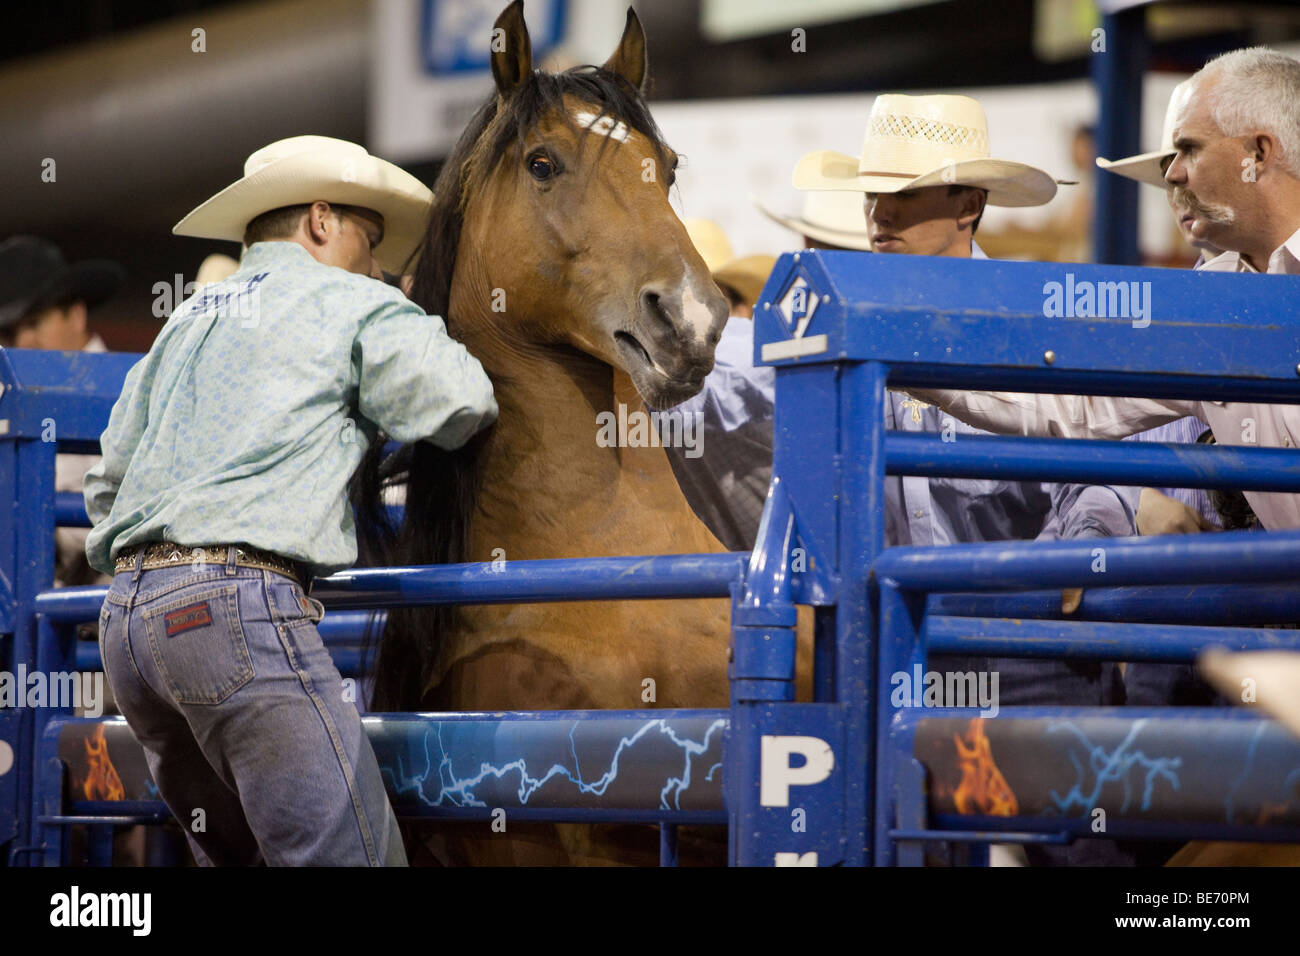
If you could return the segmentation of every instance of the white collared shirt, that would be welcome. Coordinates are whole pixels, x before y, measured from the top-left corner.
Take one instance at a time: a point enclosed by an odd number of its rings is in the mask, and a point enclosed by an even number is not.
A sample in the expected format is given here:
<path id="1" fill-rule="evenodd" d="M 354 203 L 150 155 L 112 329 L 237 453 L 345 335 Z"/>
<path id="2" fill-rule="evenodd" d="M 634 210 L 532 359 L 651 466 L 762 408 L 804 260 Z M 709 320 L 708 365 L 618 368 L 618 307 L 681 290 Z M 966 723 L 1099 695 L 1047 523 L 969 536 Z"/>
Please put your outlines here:
<path id="1" fill-rule="evenodd" d="M 1300 229 L 1296 230 L 1283 244 L 1273 251 L 1268 260 L 1267 274 L 1278 274 L 1293 275 L 1300 274 Z M 1225 252 L 1200 266 L 1200 271 L 1251 273 L 1258 273 L 1239 252 Z"/>
<path id="2" fill-rule="evenodd" d="M 1044 395 L 1023 393 L 908 389 L 916 398 L 936 404 L 970 425 L 998 433 L 1097 439 L 1118 439 L 1187 416 L 1195 416 L 1209 425 L 1218 444 L 1267 447 L 1300 448 L 1300 406 L 1226 402 Z M 1245 497 L 1266 530 L 1300 529 L 1300 494 L 1245 492 Z M 1268 274 L 1300 275 L 1300 229 L 1270 256 Z M 1200 271 L 1255 272 L 1237 252 L 1226 252 L 1203 265 Z"/>

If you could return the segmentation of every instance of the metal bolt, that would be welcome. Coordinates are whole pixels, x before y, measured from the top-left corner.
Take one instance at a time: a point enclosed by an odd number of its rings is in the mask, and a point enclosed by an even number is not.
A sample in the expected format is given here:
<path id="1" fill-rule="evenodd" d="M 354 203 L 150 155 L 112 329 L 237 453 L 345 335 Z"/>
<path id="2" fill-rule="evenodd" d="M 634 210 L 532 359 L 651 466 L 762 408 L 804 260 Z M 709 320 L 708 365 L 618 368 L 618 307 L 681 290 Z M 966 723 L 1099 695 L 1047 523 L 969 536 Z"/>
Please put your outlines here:
<path id="1" fill-rule="evenodd" d="M 1053 364 L 1056 360 L 1056 356 L 1055 352 L 1051 350 L 1048 350 L 1044 352 L 1043 358 L 1045 363 L 1049 365 Z"/>

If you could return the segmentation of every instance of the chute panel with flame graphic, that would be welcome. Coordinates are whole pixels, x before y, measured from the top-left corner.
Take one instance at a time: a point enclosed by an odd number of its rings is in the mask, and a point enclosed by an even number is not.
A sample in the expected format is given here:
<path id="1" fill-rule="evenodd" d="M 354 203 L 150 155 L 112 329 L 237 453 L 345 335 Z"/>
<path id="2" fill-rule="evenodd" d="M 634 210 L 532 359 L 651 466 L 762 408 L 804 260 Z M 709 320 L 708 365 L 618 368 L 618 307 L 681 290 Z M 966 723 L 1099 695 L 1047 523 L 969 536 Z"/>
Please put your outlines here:
<path id="1" fill-rule="evenodd" d="M 965 736 L 953 735 L 961 778 L 952 795 L 953 804 L 958 813 L 965 815 L 1014 816 L 1019 812 L 1017 797 L 994 761 L 990 743 L 981 718 L 972 718 Z"/>
<path id="2" fill-rule="evenodd" d="M 87 773 L 81 788 L 84 796 L 87 800 L 105 801 L 120 801 L 125 799 L 125 789 L 110 756 L 103 725 L 98 725 L 91 736 L 84 740 L 87 763 Z"/>

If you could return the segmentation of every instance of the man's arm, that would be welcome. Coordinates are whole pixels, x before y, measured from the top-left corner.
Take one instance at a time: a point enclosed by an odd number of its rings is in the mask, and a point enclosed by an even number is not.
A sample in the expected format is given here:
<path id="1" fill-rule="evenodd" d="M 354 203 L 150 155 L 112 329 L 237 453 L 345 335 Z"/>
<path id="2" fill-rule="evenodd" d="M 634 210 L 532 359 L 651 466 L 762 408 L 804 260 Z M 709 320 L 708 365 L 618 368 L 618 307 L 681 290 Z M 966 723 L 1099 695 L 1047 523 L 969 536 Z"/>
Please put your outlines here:
<path id="1" fill-rule="evenodd" d="M 444 449 L 455 449 L 495 420 L 498 412 L 491 381 L 476 358 L 447 334 L 442 318 L 425 314 L 413 305 L 389 301 L 367 319 L 353 345 L 353 355 L 359 377 L 358 410 L 400 443 L 425 439 Z"/>
<path id="2" fill-rule="evenodd" d="M 1136 534 L 1136 518 L 1140 489 L 1121 486 L 1070 484 L 1047 485 L 1051 493 L 1052 509 L 1040 539 L 1053 538 L 1064 540 L 1105 537 L 1122 537 Z"/>
<path id="3" fill-rule="evenodd" d="M 111 412 L 107 428 L 101 436 L 101 458 L 85 473 L 82 488 L 87 513 L 92 526 L 97 525 L 108 517 L 126 471 L 144 432 L 148 419 L 147 390 L 142 392 L 139 385 L 146 372 L 152 372 L 154 361 L 152 351 L 133 366 L 125 378 L 122 391 Z"/>
<path id="4" fill-rule="evenodd" d="M 1076 396 L 1027 393 L 920 389 L 907 389 L 913 396 L 940 407 L 970 425 L 997 433 L 1070 438 L 1118 439 L 1163 423 L 1199 413 L 1199 403 L 1194 401 L 1117 398 L 1102 396 Z"/>

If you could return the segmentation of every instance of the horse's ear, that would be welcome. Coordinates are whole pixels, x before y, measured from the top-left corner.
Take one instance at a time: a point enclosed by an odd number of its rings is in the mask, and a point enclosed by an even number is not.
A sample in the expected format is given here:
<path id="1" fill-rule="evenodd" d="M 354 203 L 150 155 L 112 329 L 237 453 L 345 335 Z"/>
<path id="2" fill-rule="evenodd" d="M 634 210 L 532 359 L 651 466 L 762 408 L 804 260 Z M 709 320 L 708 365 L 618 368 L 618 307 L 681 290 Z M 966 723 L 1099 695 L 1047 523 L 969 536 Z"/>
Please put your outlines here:
<path id="1" fill-rule="evenodd" d="M 618 47 L 604 65 L 603 69 L 620 75 L 627 79 L 638 92 L 644 93 L 648 77 L 648 62 L 645 33 L 635 11 L 629 6 L 624 31 Z"/>
<path id="2" fill-rule="evenodd" d="M 523 14 L 523 0 L 514 0 L 498 17 L 494 25 L 491 40 L 491 67 L 498 91 L 504 96 L 509 95 L 530 75 L 532 68 L 531 44 Z"/>

